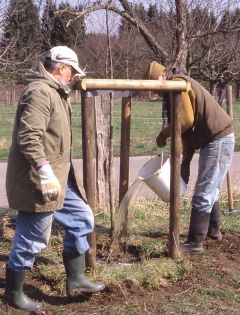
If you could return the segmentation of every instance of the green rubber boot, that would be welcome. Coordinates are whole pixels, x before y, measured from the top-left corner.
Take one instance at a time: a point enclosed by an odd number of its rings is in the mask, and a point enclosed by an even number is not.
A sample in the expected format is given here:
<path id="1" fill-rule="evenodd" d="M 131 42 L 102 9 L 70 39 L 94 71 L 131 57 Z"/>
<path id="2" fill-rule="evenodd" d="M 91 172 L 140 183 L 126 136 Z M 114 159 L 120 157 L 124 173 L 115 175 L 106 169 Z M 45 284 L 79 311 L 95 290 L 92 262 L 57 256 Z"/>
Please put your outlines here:
<path id="1" fill-rule="evenodd" d="M 105 289 L 105 285 L 101 283 L 93 283 L 88 280 L 85 276 L 84 274 L 85 270 L 85 254 L 80 255 L 76 252 L 68 252 L 64 251 L 63 254 L 63 260 L 67 277 L 66 283 L 66 287 L 67 295 L 70 296 L 77 296 L 86 293 L 96 293 Z"/>
<path id="2" fill-rule="evenodd" d="M 203 241 L 206 237 L 208 231 L 210 216 L 210 214 L 206 213 L 202 213 L 197 211 L 193 209 L 191 214 L 190 225 L 188 234 L 188 238 L 187 242 L 181 245 L 180 244 L 180 249 L 181 253 L 188 254 L 201 254 L 203 251 Z"/>
<path id="3" fill-rule="evenodd" d="M 6 271 L 6 289 L 4 295 L 5 300 L 6 299 L 7 303 L 23 310 L 32 311 L 40 310 L 42 306 L 41 303 L 34 302 L 23 293 L 23 285 L 26 271 L 18 271 L 10 270 L 7 266 Z"/>
<path id="4" fill-rule="evenodd" d="M 211 212 L 209 226 L 207 236 L 212 239 L 215 240 L 222 240 L 222 235 L 220 230 L 221 220 L 221 216 L 219 203 L 220 202 L 216 201 L 213 206 Z"/>

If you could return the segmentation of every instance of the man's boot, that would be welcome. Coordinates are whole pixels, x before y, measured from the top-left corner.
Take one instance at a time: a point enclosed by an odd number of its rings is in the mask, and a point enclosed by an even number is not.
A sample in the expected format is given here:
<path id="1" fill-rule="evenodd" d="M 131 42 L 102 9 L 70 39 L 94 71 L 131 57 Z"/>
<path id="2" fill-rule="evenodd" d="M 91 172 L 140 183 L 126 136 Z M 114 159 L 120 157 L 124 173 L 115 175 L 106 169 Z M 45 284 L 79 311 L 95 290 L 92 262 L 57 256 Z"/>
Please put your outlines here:
<path id="1" fill-rule="evenodd" d="M 37 303 L 33 301 L 29 298 L 23 293 L 23 286 L 25 275 L 25 271 L 18 271 L 10 270 L 7 266 L 6 271 L 6 289 L 4 295 L 4 297 L 9 304 L 19 308 L 23 310 L 32 311 L 40 310 L 42 306 L 41 303 Z"/>
<path id="2" fill-rule="evenodd" d="M 203 252 L 203 241 L 206 237 L 209 225 L 210 215 L 209 213 L 202 213 L 192 209 L 190 223 L 187 242 L 181 245 L 180 246 L 180 251 L 183 253 L 195 254 L 199 254 Z"/>
<path id="3" fill-rule="evenodd" d="M 80 295 L 86 293 L 95 293 L 101 291 L 105 288 L 105 285 L 101 283 L 93 283 L 88 280 L 85 276 L 84 274 L 85 270 L 85 254 L 80 255 L 76 252 L 68 252 L 64 251 L 63 254 L 63 260 L 67 277 L 66 284 L 66 290 L 68 295 L 71 296 L 75 296 Z"/>
<path id="4" fill-rule="evenodd" d="M 213 206 L 211 212 L 209 226 L 207 236 L 212 239 L 215 240 L 222 240 L 222 235 L 220 229 L 221 220 L 220 217 L 221 216 L 219 203 L 220 202 L 216 201 Z"/>

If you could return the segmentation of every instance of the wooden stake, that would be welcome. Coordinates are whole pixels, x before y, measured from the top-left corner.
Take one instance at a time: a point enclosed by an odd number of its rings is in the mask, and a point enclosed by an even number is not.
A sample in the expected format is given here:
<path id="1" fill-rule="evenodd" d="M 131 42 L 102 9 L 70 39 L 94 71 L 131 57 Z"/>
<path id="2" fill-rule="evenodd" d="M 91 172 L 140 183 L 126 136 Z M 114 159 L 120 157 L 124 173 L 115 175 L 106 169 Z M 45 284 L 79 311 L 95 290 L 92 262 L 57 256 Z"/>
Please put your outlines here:
<path id="1" fill-rule="evenodd" d="M 95 190 L 96 192 L 95 183 L 95 177 L 94 154 L 94 111 L 93 98 L 86 97 L 85 93 L 82 92 L 81 104 L 82 118 L 82 139 L 83 161 L 83 182 L 88 202 L 94 214 L 96 206 L 95 203 Z M 90 250 L 86 253 L 86 266 L 93 268 L 95 267 L 96 259 L 96 234 L 94 230 L 92 233 L 88 234 L 88 241 L 90 246 Z"/>
<path id="2" fill-rule="evenodd" d="M 180 170 L 181 148 L 181 126 L 180 119 L 181 97 L 181 93 L 172 93 L 171 106 L 171 164 L 170 187 L 170 205 L 169 228 L 169 254 L 170 258 L 175 259 L 179 257 L 179 251 L 178 253 L 179 243 L 179 225 L 180 211 L 179 207 L 180 199 Z"/>

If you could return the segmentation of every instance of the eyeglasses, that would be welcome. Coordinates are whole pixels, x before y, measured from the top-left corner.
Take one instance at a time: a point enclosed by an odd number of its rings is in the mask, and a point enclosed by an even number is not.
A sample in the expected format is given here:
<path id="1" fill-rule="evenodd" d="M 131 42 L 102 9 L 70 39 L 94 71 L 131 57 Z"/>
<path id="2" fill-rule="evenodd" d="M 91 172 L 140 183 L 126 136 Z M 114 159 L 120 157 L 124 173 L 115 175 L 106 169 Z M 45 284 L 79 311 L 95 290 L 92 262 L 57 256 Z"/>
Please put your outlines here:
<path id="1" fill-rule="evenodd" d="M 74 76 L 77 72 L 72 66 L 64 64 L 64 66 L 71 70 L 71 75 Z"/>

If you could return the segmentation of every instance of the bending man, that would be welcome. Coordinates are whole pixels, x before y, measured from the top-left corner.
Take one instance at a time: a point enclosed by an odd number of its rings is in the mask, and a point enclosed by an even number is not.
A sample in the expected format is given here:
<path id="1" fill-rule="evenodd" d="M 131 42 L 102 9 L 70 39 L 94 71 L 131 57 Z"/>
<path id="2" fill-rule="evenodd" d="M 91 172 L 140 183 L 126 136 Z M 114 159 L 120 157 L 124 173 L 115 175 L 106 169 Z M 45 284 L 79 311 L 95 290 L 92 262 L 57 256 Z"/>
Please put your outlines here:
<path id="1" fill-rule="evenodd" d="M 183 155 L 181 167 L 181 175 L 187 184 L 188 183 L 190 174 L 190 164 L 195 151 L 199 148 L 199 162 L 198 175 L 192 200 L 192 207 L 190 223 L 187 242 L 179 246 L 182 253 L 199 253 L 203 252 L 203 241 L 207 235 L 211 238 L 217 240 L 221 240 L 222 236 L 220 230 L 220 211 L 218 201 L 219 193 L 225 176 L 230 166 L 234 149 L 235 138 L 233 133 L 232 120 L 228 114 L 224 111 L 209 92 L 196 81 L 188 76 L 179 74 L 171 76 L 164 67 L 156 62 L 151 62 L 145 77 L 149 79 L 162 80 L 170 79 L 179 80 L 184 80 L 191 83 L 191 88 L 189 92 L 182 92 L 182 103 L 180 116 L 181 124 L 181 133 L 183 149 Z M 157 145 L 162 148 L 166 145 L 166 141 L 170 136 L 170 131 L 171 117 L 169 117 L 169 123 L 161 130 L 156 139 Z M 167 93 L 164 97 L 167 109 L 168 117 L 170 112 L 170 103 Z"/>

